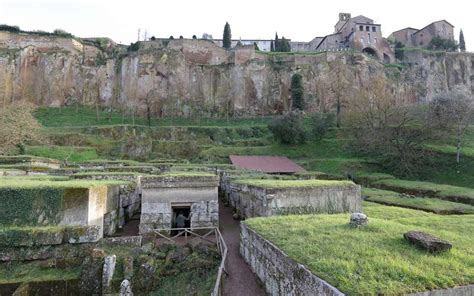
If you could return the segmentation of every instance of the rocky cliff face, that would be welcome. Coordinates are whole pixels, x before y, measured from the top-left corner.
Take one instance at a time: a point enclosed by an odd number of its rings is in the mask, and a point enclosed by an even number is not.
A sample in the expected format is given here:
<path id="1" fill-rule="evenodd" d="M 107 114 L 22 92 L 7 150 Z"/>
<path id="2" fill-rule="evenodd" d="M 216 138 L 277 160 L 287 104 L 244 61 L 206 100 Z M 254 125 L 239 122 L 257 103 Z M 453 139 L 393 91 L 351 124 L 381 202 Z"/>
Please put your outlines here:
<path id="1" fill-rule="evenodd" d="M 253 48 L 243 47 L 233 51 L 226 51 L 210 42 L 203 40 L 175 40 L 167 42 L 157 41 L 143 43 L 139 51 L 112 55 L 97 47 L 80 43 L 71 39 L 55 37 L 34 37 L 0 32 L 0 101 L 5 102 L 26 99 L 39 105 L 58 106 L 75 103 L 100 105 L 126 109 L 144 113 L 149 109 L 153 115 L 180 115 L 269 114 L 288 109 L 290 104 L 289 88 L 291 77 L 295 72 L 303 75 L 305 90 L 305 99 L 308 109 L 327 109 L 332 107 L 332 91 L 339 83 L 333 79 L 334 67 L 337 63 L 343 64 L 349 84 L 347 89 L 355 89 L 381 73 L 399 81 L 398 87 L 414 90 L 415 101 L 429 101 L 435 93 L 458 84 L 464 84 L 474 92 L 474 53 L 430 53 L 422 50 L 406 51 L 404 67 L 389 67 L 358 53 L 340 53 L 334 52 L 307 54 L 266 54 L 255 52 Z"/>

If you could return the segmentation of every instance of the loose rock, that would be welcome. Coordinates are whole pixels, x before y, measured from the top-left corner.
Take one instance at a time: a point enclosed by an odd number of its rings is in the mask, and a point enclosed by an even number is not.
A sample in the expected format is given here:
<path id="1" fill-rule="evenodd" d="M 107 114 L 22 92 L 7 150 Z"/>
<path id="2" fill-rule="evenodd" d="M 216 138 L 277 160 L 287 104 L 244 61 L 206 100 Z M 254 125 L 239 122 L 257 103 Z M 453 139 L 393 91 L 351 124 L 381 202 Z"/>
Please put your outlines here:
<path id="1" fill-rule="evenodd" d="M 368 219 L 366 215 L 362 213 L 353 213 L 350 218 L 350 220 L 349 224 L 354 227 L 358 227 L 365 226 L 368 224 Z"/>
<path id="2" fill-rule="evenodd" d="M 432 253 L 436 253 L 448 251 L 452 248 L 452 244 L 447 241 L 441 239 L 433 236 L 427 233 L 422 232 L 418 231 L 410 231 L 404 234 L 404 239 L 422 249 L 426 250 Z"/>
<path id="3" fill-rule="evenodd" d="M 120 291 L 119 296 L 133 296 L 133 293 L 131 288 L 130 281 L 126 279 L 124 280 L 123 280 L 120 286 Z"/>

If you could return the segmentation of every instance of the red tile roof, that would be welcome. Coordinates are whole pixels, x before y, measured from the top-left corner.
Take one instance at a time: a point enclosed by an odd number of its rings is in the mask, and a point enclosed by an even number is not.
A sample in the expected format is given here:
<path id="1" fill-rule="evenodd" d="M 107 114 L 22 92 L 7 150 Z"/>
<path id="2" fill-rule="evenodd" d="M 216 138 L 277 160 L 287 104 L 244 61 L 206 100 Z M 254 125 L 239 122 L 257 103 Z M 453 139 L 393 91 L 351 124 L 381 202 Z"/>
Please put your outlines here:
<path id="1" fill-rule="evenodd" d="M 269 173 L 294 173 L 298 172 L 305 171 L 302 167 L 298 165 L 286 157 L 272 156 L 245 156 L 229 155 L 230 159 L 233 165 L 239 168 L 243 169 L 254 170 Z"/>

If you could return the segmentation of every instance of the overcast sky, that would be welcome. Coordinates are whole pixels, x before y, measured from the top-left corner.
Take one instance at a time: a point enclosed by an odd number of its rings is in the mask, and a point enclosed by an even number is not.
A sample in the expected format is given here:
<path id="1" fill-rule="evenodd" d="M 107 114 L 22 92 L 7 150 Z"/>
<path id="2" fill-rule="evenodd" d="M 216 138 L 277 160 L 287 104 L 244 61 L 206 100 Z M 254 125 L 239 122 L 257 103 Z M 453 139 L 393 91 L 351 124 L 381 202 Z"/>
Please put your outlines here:
<path id="1" fill-rule="evenodd" d="M 204 32 L 212 34 L 214 38 L 222 38 L 223 27 L 226 21 L 230 22 L 233 39 L 272 39 L 276 32 L 295 41 L 308 41 L 317 36 L 322 36 L 332 33 L 340 12 L 348 12 L 353 16 L 364 15 L 373 19 L 382 25 L 382 32 L 385 37 L 395 30 L 407 27 L 421 28 L 436 20 L 445 19 L 455 26 L 455 38 L 459 38 L 459 28 L 463 29 L 468 49 L 474 41 L 474 4 L 469 4 L 470 1 L 433 1 L 401 0 L 394 1 L 352 0 L 325 1 L 317 0 L 267 1 L 245 0 L 226 1 L 210 0 L 174 0 L 158 1 L 131 0 L 125 1 L 111 0 L 0 0 L 0 23 L 19 26 L 25 30 L 42 30 L 51 31 L 59 27 L 79 37 L 109 37 L 120 43 L 128 44 L 137 40 L 137 32 L 140 27 L 142 34 L 146 29 L 148 36 L 165 37 L 172 35 L 176 38 L 182 35 L 188 39 L 194 34 L 200 37 Z"/>

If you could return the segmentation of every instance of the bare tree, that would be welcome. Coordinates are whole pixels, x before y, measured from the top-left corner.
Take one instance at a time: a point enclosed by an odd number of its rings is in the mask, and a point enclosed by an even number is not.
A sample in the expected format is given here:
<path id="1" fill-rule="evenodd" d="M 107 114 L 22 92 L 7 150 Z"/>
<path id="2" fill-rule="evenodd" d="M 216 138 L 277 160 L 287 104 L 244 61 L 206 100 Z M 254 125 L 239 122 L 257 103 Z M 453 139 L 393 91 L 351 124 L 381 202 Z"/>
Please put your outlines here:
<path id="1" fill-rule="evenodd" d="M 330 89 L 334 97 L 336 110 L 336 126 L 339 128 L 341 124 L 341 116 L 342 110 L 347 104 L 347 97 L 349 92 L 350 82 L 350 73 L 348 68 L 345 64 L 342 59 L 338 59 L 331 63 L 330 64 L 329 82 L 331 86 Z"/>
<path id="2" fill-rule="evenodd" d="M 353 98 L 347 108 L 347 113 L 345 117 L 345 123 L 352 139 L 352 147 L 361 153 L 377 157 L 385 164 L 392 167 L 401 173 L 410 174 L 416 170 L 416 166 L 423 160 L 428 152 L 420 148 L 426 140 L 430 138 L 430 131 L 425 124 L 424 116 L 414 116 L 409 94 L 395 91 L 398 87 L 393 87 L 384 76 L 379 76 L 370 81 L 367 86 L 359 90 Z"/>
<path id="3" fill-rule="evenodd" d="M 0 154 L 8 153 L 13 149 L 24 144 L 29 141 L 41 141 L 41 131 L 40 133 L 41 126 L 33 115 L 33 112 L 35 108 L 32 104 L 21 102 L 15 102 L 3 108 L 2 113 L 3 114 L 2 127 L 0 130 Z"/>
<path id="4" fill-rule="evenodd" d="M 436 95 L 430 104 L 430 118 L 432 123 L 441 130 L 448 132 L 448 137 L 451 132 L 455 132 L 456 152 L 456 162 L 459 163 L 460 161 L 462 141 L 466 130 L 471 123 L 474 117 L 474 96 L 463 86 L 458 86 L 450 90 Z"/>

